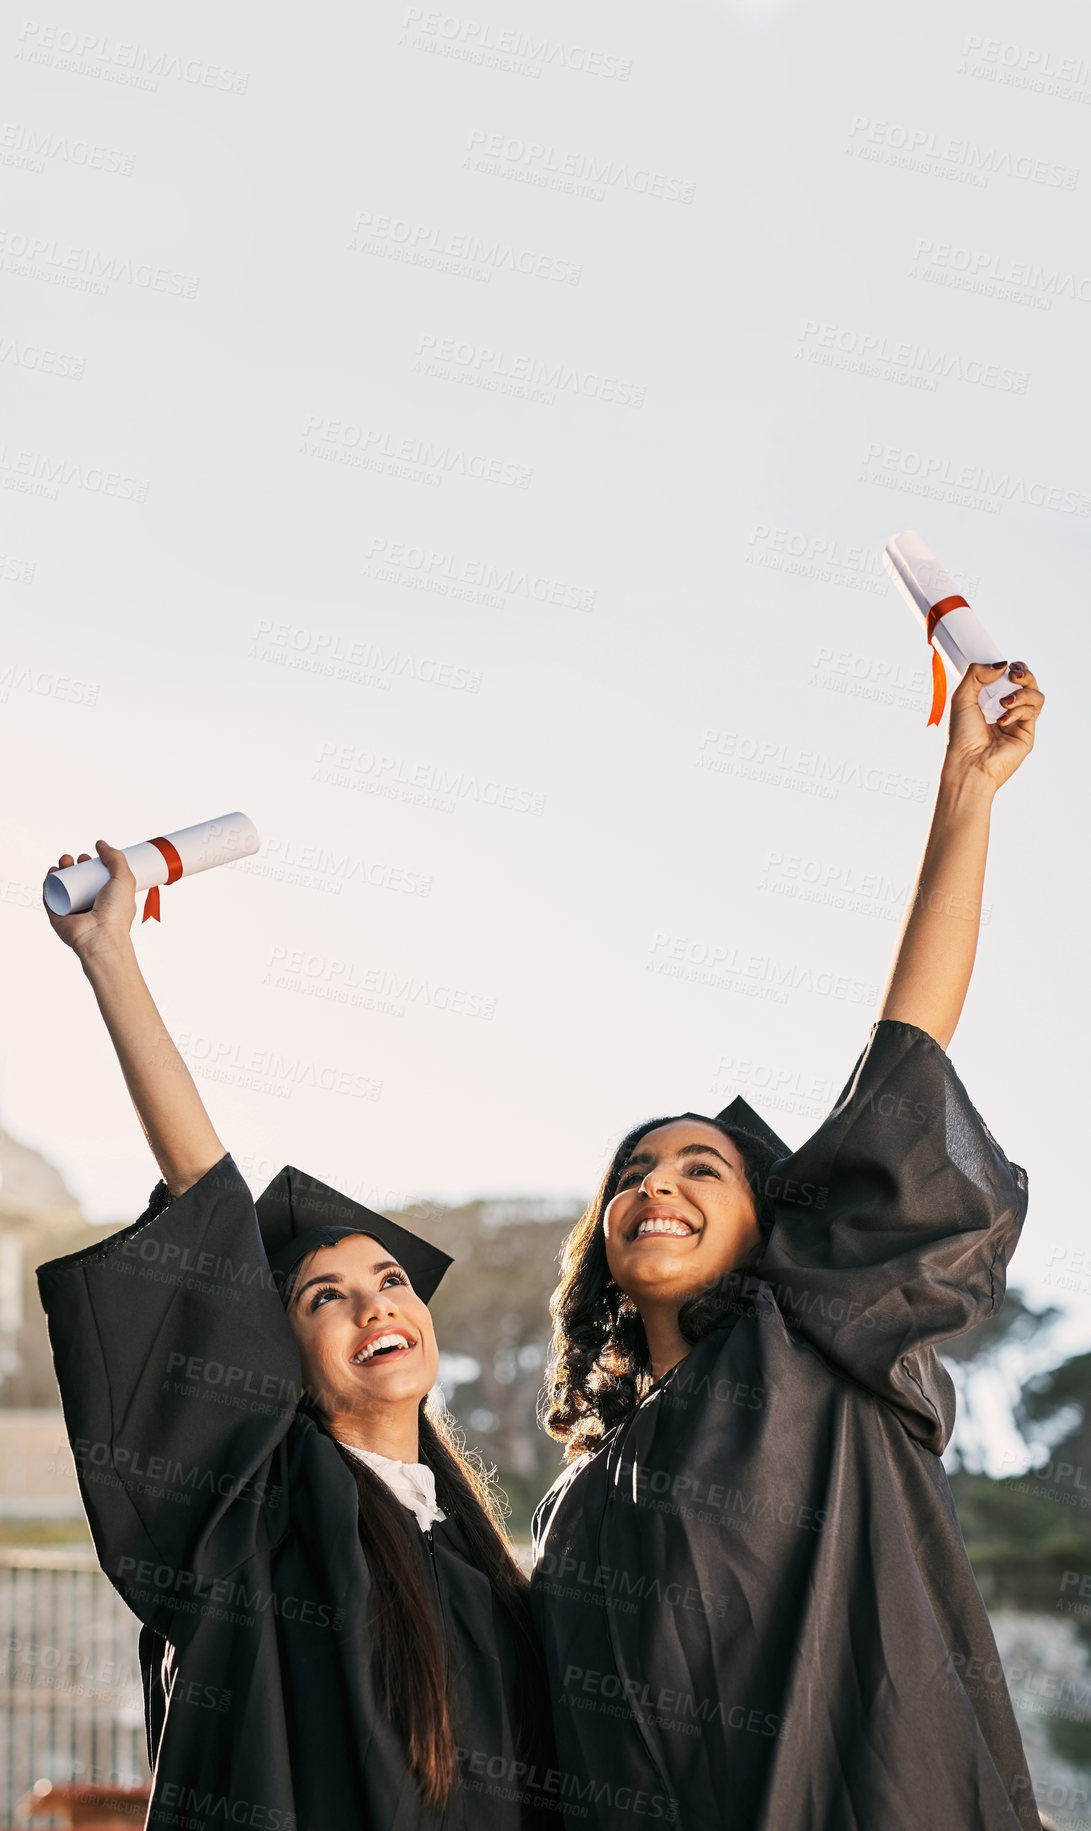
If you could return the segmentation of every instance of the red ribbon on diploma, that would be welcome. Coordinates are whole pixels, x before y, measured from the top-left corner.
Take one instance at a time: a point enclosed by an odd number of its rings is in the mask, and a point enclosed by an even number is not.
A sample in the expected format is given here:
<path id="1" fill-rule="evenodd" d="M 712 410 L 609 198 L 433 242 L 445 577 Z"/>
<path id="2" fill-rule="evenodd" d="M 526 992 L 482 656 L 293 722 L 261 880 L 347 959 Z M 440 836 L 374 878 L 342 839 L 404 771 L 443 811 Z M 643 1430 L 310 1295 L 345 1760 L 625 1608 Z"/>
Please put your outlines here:
<path id="1" fill-rule="evenodd" d="M 157 837 L 149 842 L 158 848 L 168 866 L 168 885 L 178 880 L 183 875 L 183 865 L 177 850 L 169 840 L 163 837 Z M 160 921 L 160 898 L 158 885 L 152 885 L 147 892 L 142 922 L 151 918 Z"/>
<path id="2" fill-rule="evenodd" d="M 959 595 L 951 595 L 937 602 L 928 612 L 926 623 L 927 640 L 932 652 L 933 699 L 930 715 L 927 722 L 929 726 L 939 723 L 944 709 L 946 697 L 946 676 L 943 662 L 933 643 L 934 631 L 940 619 L 953 609 L 960 607 L 970 608 L 966 599 Z"/>

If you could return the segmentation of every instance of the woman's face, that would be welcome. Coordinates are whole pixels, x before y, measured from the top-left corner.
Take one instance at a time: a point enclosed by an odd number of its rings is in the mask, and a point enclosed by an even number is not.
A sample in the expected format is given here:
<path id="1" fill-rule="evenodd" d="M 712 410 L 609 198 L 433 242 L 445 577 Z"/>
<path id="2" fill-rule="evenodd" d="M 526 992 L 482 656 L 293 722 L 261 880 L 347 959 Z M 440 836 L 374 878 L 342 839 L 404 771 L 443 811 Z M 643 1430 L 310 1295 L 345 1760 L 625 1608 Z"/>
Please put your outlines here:
<path id="1" fill-rule="evenodd" d="M 761 1237 L 741 1152 L 716 1126 L 699 1120 L 681 1119 L 660 1126 L 639 1140 L 604 1215 L 605 1250 L 610 1272 L 620 1288 L 636 1302 L 682 1302 L 737 1267 Z"/>
<path id="2" fill-rule="evenodd" d="M 305 1389 L 328 1420 L 351 1413 L 361 1420 L 402 1407 L 415 1410 L 438 1376 L 438 1351 L 430 1313 L 424 1301 L 414 1293 L 405 1271 L 377 1241 L 365 1234 L 352 1234 L 314 1252 L 301 1263 L 287 1313 L 300 1348 Z"/>

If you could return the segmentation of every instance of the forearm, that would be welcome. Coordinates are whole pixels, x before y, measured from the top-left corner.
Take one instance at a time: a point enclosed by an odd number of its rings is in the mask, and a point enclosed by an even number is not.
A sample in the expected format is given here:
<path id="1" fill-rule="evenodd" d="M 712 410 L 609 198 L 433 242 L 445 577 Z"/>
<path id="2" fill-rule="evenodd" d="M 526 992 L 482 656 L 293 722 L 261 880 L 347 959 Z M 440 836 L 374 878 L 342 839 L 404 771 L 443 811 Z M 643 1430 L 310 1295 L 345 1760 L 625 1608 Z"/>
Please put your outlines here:
<path id="1" fill-rule="evenodd" d="M 176 1198 L 195 1183 L 225 1154 L 191 1076 L 168 1033 L 141 973 L 130 939 L 126 936 L 123 943 L 85 951 L 80 962 L 95 994 L 141 1124 L 168 1188 Z"/>
<path id="2" fill-rule="evenodd" d="M 972 974 L 978 938 L 993 789 L 980 775 L 945 769 L 941 774 L 933 817 L 918 878 L 910 898 L 879 1016 L 916 1024 L 946 1049 L 957 1026 Z"/>

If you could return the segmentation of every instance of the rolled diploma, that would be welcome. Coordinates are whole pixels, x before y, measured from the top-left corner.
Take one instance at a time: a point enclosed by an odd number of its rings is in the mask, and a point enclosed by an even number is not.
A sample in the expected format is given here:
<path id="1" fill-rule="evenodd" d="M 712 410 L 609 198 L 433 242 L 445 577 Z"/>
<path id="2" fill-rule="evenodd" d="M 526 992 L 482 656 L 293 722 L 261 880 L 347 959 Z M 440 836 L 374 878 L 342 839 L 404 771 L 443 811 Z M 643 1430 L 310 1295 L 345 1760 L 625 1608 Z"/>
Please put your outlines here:
<path id="1" fill-rule="evenodd" d="M 257 852 L 261 841 L 250 818 L 238 811 L 162 836 L 178 854 L 185 877 Z M 47 874 L 43 886 L 43 899 L 49 911 L 60 916 L 90 910 L 98 892 L 110 878 L 106 867 L 98 857 Z M 137 892 L 169 882 L 170 868 L 164 853 L 150 840 L 122 849 L 135 876 Z"/>
<path id="2" fill-rule="evenodd" d="M 948 597 L 962 594 L 916 531 L 907 530 L 890 538 L 882 555 L 884 566 L 927 630 L 928 611 Z M 995 642 L 968 606 L 955 606 L 937 621 L 932 639 L 961 678 L 971 663 L 997 660 Z M 977 699 L 987 722 L 995 722 L 1005 709 L 998 701 L 1018 685 L 1007 673 L 980 691 Z"/>

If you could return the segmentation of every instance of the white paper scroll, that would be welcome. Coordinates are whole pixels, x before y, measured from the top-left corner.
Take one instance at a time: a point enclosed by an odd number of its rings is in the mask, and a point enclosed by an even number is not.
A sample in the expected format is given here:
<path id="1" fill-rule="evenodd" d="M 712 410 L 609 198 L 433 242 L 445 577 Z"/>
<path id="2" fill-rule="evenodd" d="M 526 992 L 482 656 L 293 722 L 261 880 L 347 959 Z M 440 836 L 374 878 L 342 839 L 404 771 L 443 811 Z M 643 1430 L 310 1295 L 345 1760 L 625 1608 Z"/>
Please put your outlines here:
<path id="1" fill-rule="evenodd" d="M 175 881 L 179 875 L 189 876 L 257 852 L 261 841 L 250 818 L 238 811 L 160 837 L 161 845 L 149 840 L 124 848 L 124 854 L 135 875 L 137 892 Z M 105 864 L 97 857 L 49 873 L 43 883 L 43 899 L 49 911 L 59 916 L 90 910 L 97 894 L 110 877 Z M 174 860 L 181 864 L 180 874 L 174 866 Z"/>
<path id="2" fill-rule="evenodd" d="M 908 529 L 890 538 L 882 555 L 884 566 L 926 630 L 929 611 L 949 597 L 960 597 L 957 587 L 918 534 Z M 996 644 L 968 605 L 957 605 L 937 619 L 932 640 L 961 678 L 970 664 L 1001 659 Z M 987 722 L 994 723 L 1005 709 L 998 701 L 1020 684 L 1007 673 L 982 689 L 977 699 Z"/>

